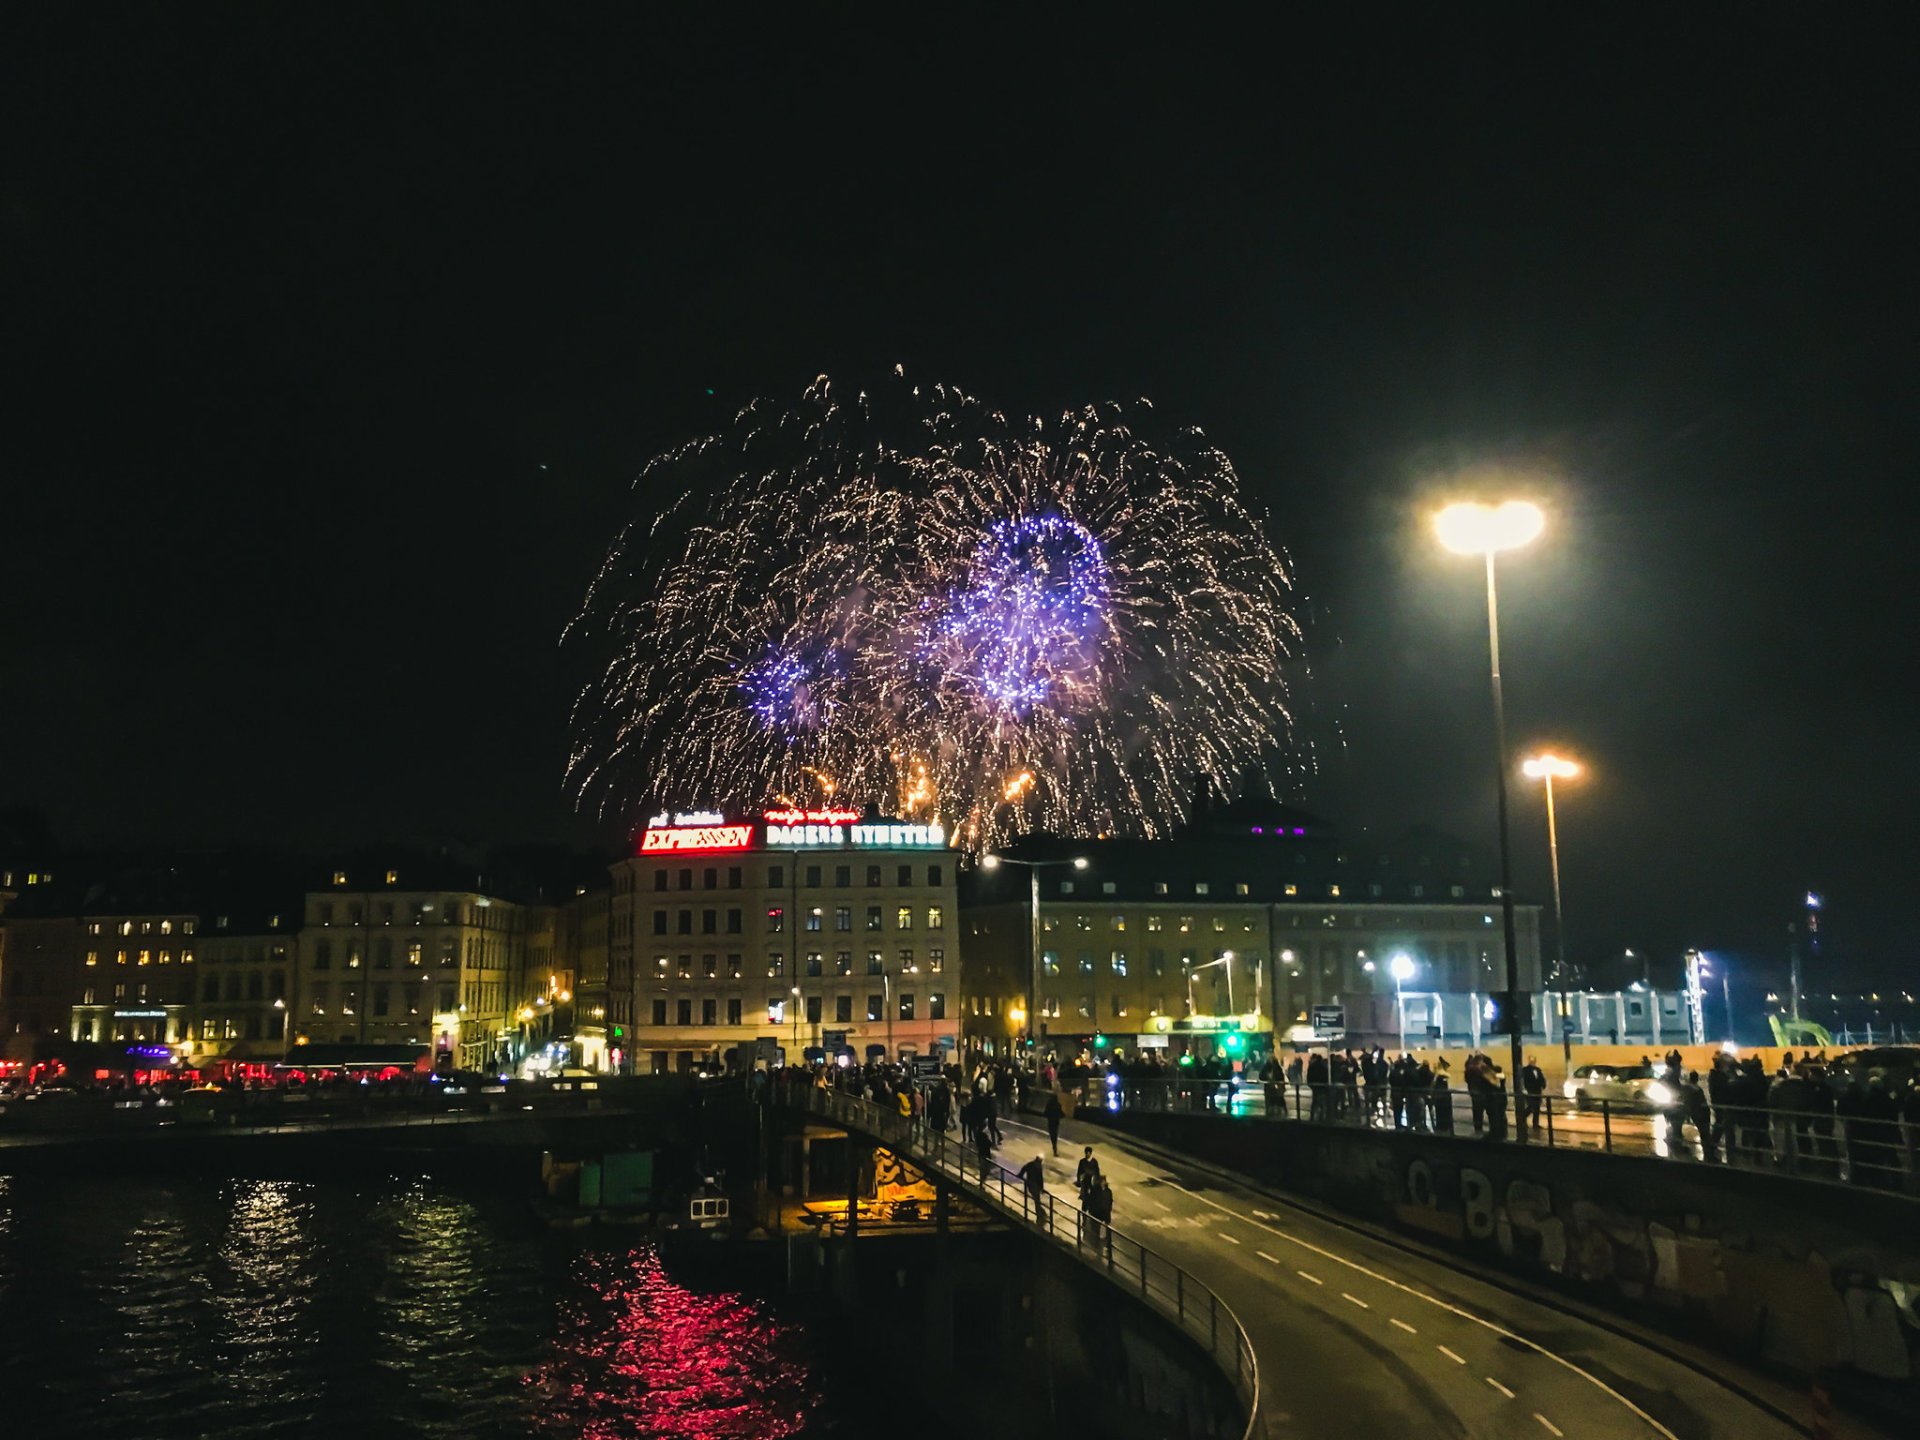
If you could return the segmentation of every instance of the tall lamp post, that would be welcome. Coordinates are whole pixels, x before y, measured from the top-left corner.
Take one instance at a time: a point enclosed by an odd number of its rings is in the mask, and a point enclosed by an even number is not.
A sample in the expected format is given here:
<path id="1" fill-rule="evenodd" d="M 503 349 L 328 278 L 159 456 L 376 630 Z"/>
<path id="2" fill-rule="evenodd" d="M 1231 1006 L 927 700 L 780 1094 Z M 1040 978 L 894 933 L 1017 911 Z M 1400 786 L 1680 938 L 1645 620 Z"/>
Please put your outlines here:
<path id="1" fill-rule="evenodd" d="M 1062 860 L 1029 860 L 992 854 L 983 855 L 980 862 L 982 869 L 992 871 L 1004 864 L 1024 866 L 1028 869 L 1030 880 L 1030 958 L 1024 1015 L 1027 1025 L 1028 1047 L 1037 1053 L 1036 1035 L 1039 1015 L 1037 987 L 1041 952 L 1041 933 L 1039 873 L 1043 868 L 1066 867 L 1083 871 L 1091 864 L 1085 856 Z"/>
<path id="2" fill-rule="evenodd" d="M 1523 1064 L 1522 1035 L 1517 1021 L 1518 979 L 1516 926 L 1511 877 L 1507 782 L 1508 755 L 1499 651 L 1496 560 L 1498 552 L 1523 546 L 1538 537 L 1544 527 L 1544 514 L 1531 502 L 1511 500 L 1497 506 L 1462 502 L 1444 508 L 1435 519 L 1441 544 L 1455 553 L 1481 555 L 1485 557 L 1491 688 L 1495 725 L 1496 767 L 1501 899 L 1510 1046 L 1510 1083 L 1517 1088 Z M 1518 1140 L 1525 1142 L 1525 1130 L 1515 1127 Z"/>
<path id="3" fill-rule="evenodd" d="M 1543 780 L 1549 843 L 1551 879 L 1555 921 L 1555 961 L 1554 974 L 1558 990 L 1559 1022 L 1563 1043 L 1563 1059 L 1571 1071 L 1571 1015 L 1568 998 L 1561 884 L 1558 857 L 1554 783 L 1555 779 L 1570 779 L 1580 774 L 1580 765 L 1548 753 L 1530 758 L 1523 762 L 1523 772 L 1528 778 Z"/>
<path id="4" fill-rule="evenodd" d="M 1403 987 L 1404 982 L 1414 974 L 1415 966 L 1411 957 L 1404 952 L 1394 954 L 1390 962 L 1390 970 L 1395 983 L 1396 1005 L 1399 1041 L 1399 1049 L 1403 1055 L 1406 1051 L 1406 1032 Z"/>

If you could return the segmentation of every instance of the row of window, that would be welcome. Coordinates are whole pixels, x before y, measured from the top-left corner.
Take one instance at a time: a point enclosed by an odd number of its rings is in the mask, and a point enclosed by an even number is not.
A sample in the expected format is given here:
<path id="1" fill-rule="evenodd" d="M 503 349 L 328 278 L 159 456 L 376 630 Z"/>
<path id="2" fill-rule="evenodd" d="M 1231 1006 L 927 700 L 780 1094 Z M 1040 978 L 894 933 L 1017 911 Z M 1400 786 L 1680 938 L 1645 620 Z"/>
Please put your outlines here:
<path id="1" fill-rule="evenodd" d="M 766 1024 L 777 1026 L 803 1019 L 810 1024 L 851 1024 L 855 1018 L 854 995 L 846 993 L 831 996 L 811 995 L 799 998 L 799 1014 L 795 1014 L 793 996 L 771 996 L 767 1001 Z M 914 991 L 901 991 L 896 996 L 896 1018 L 901 1021 L 915 1021 L 918 1017 L 919 997 Z M 864 1018 L 868 1023 L 879 1023 L 886 1018 L 886 995 L 878 991 L 866 995 Z M 926 995 L 926 1020 L 943 1022 L 947 1017 L 945 992 L 931 992 Z M 676 1024 L 692 1025 L 695 1002 L 683 999 L 673 1003 Z M 699 1001 L 700 1024 L 715 1024 L 719 1002 L 712 1000 Z M 654 1025 L 667 1025 L 668 1000 L 655 999 L 651 1010 Z M 741 1024 L 741 1001 L 736 998 L 724 1001 L 729 1024 Z M 826 1006 L 831 1001 L 833 1013 L 830 1021 L 826 1019 Z"/>
<path id="2" fill-rule="evenodd" d="M 377 984 L 370 987 L 371 1013 L 377 1018 L 399 1013 L 414 1016 L 432 1013 L 452 1013 L 456 1003 L 456 986 L 450 982 L 442 982 L 432 989 L 423 981 L 401 985 Z M 310 985 L 308 992 L 308 1012 L 315 1016 L 326 1016 L 334 1002 L 330 985 L 326 981 Z M 353 1015 L 358 1012 L 362 988 L 356 984 L 343 984 L 340 988 L 338 1014 Z M 426 1007 L 430 998 L 437 1003 L 430 1013 Z M 396 1004 L 405 1008 L 396 1012 Z"/>
<path id="3" fill-rule="evenodd" d="M 744 912 L 739 908 L 729 908 L 722 912 L 716 909 L 698 910 L 698 934 L 743 934 Z M 695 934 L 696 911 L 682 908 L 676 912 L 656 908 L 652 913 L 652 932 L 655 936 Z M 832 930 L 837 933 L 851 933 L 855 927 L 853 906 L 834 906 Z M 885 929 L 884 906 L 870 905 L 865 907 L 863 930 L 877 933 Z M 911 932 L 915 927 L 915 906 L 897 906 L 894 911 L 894 930 Z M 805 931 L 818 933 L 827 929 L 824 907 L 811 907 L 803 916 Z M 783 933 L 786 928 L 786 910 L 782 907 L 770 907 L 766 912 L 767 933 Z M 938 932 L 944 929 L 944 907 L 935 905 L 925 908 L 925 930 Z M 670 913 L 673 927 L 669 930 Z"/>
<path id="4" fill-rule="evenodd" d="M 1157 978 L 1166 974 L 1166 951 L 1151 947 L 1146 953 L 1147 975 Z M 1129 964 L 1128 952 L 1122 950 L 1112 950 L 1108 958 L 1110 972 L 1117 976 L 1127 976 Z M 1047 975 L 1059 975 L 1061 966 L 1060 951 L 1049 949 L 1042 952 L 1042 972 Z M 1083 949 L 1076 953 L 1078 973 L 1093 974 L 1097 970 L 1094 951 Z M 1196 963 L 1195 952 L 1183 949 L 1178 956 L 1181 967 L 1190 967 Z M 1235 951 L 1215 950 L 1211 958 L 1219 961 Z M 1241 955 L 1241 959 L 1251 966 L 1259 964 L 1259 956 Z"/>
<path id="5" fill-rule="evenodd" d="M 457 898 L 447 897 L 437 909 L 431 901 L 414 901 L 408 908 L 407 922 L 415 926 L 430 924 L 456 926 L 470 923 L 483 928 L 505 928 L 511 913 L 504 908 L 496 918 L 491 901 L 476 902 L 473 919 L 468 921 L 466 907 Z M 367 908 L 362 902 L 352 901 L 344 906 L 344 924 L 359 927 L 367 922 Z M 336 910 L 333 901 L 318 901 L 314 905 L 315 921 L 320 926 L 330 926 L 335 922 Z M 381 901 L 374 908 L 373 915 L 380 925 L 396 924 L 397 913 L 395 901 Z M 276 915 L 271 922 L 276 929 L 280 919 Z"/>
<path id="6" fill-rule="evenodd" d="M 676 973 L 679 979 L 695 979 L 695 957 L 687 952 L 674 957 L 659 953 L 654 956 L 654 977 L 659 980 Z M 824 952 L 805 952 L 802 962 L 805 975 L 816 977 L 826 974 L 827 958 Z M 901 974 L 918 973 L 917 951 L 912 947 L 901 947 L 896 951 L 897 969 Z M 701 978 L 720 978 L 722 957 L 714 953 L 700 955 L 698 973 Z M 847 976 L 854 974 L 854 956 L 851 950 L 834 951 L 832 962 L 834 975 Z M 766 975 L 772 979 L 786 974 L 785 951 L 768 951 Z M 926 949 L 928 973 L 938 974 L 944 972 L 945 946 L 933 946 Z M 865 952 L 865 973 L 871 975 L 885 974 L 884 953 L 875 949 Z M 725 977 L 735 979 L 742 978 L 744 961 L 742 953 L 725 954 Z"/>
<path id="7" fill-rule="evenodd" d="M 1210 881 L 1195 881 L 1191 892 L 1196 896 L 1209 896 L 1214 889 Z M 1070 880 L 1059 881 L 1059 892 L 1063 897 L 1077 894 L 1077 882 Z M 1341 898 L 1343 891 L 1341 883 L 1329 883 L 1324 886 L 1326 898 Z M 1371 881 L 1365 888 L 1370 898 L 1383 897 L 1385 885 Z M 1291 898 L 1302 895 L 1302 885 L 1288 882 L 1283 887 L 1284 895 Z M 1170 884 L 1165 881 L 1153 882 L 1152 893 L 1158 896 L 1170 895 Z M 1249 882 L 1235 882 L 1231 892 L 1238 897 L 1250 896 Z M 1448 886 L 1448 897 L 1455 899 L 1466 898 L 1466 888 L 1460 885 Z M 1103 881 L 1099 892 L 1104 895 L 1116 895 L 1118 887 L 1115 881 Z M 1427 889 L 1422 883 L 1409 886 L 1409 894 L 1414 898 L 1425 898 Z M 1315 892 L 1319 887 L 1309 885 L 1306 890 Z"/>
<path id="8" fill-rule="evenodd" d="M 672 888 L 685 891 L 694 889 L 695 869 L 685 867 L 671 873 L 666 867 L 654 870 L 654 892 L 669 891 L 669 874 L 674 874 L 677 882 Z M 823 888 L 825 866 L 809 865 L 799 870 L 800 882 L 807 888 Z M 842 889 L 853 887 L 855 867 L 849 864 L 833 866 L 833 886 Z M 916 868 L 909 863 L 895 866 L 895 885 L 910 888 L 916 884 Z M 778 889 L 787 883 L 785 865 L 771 865 L 767 871 L 767 888 Z M 869 864 L 864 867 L 865 887 L 883 886 L 884 865 Z M 718 867 L 707 867 L 700 871 L 701 889 L 712 890 L 719 888 L 720 871 Z M 932 864 L 925 867 L 925 886 L 938 887 L 944 883 L 944 865 Z M 744 883 L 743 867 L 735 865 L 726 868 L 726 889 L 740 889 Z"/>
<path id="9" fill-rule="evenodd" d="M 1116 994 L 1110 997 L 1110 1018 L 1127 1018 L 1140 1007 L 1148 1018 L 1171 1014 L 1166 996 L 1154 996 L 1143 1008 L 1130 999 Z M 967 996 L 964 1003 L 967 1014 L 990 1017 L 1001 1011 L 1012 1011 L 1024 1006 L 1023 1000 L 999 1001 L 996 996 Z M 1062 1013 L 1062 1001 L 1057 995 L 1048 995 L 1038 1001 L 1041 1018 L 1058 1019 Z M 1094 1019 L 1097 1014 L 1097 996 L 1084 994 L 1077 998 L 1077 1013 L 1081 1018 Z"/>
<path id="10" fill-rule="evenodd" d="M 141 948 L 136 950 L 116 949 L 114 960 L 115 964 L 124 966 L 130 963 L 139 966 L 146 966 L 150 964 L 169 965 L 175 961 L 175 952 L 170 949 L 158 949 Z M 92 967 L 101 964 L 101 951 L 88 950 L 85 957 L 85 966 Z M 195 952 L 190 948 L 180 950 L 178 957 L 180 964 L 193 964 L 195 959 Z M 284 949 L 280 952 L 284 959 Z"/>
<path id="11" fill-rule="evenodd" d="M 464 964 L 471 969 L 503 969 L 507 944 L 501 939 L 469 934 L 464 945 Z M 394 969 L 395 951 L 391 937 L 378 935 L 371 940 L 371 969 L 382 970 Z M 309 968 L 316 971 L 330 970 L 333 965 L 333 945 L 331 939 L 320 939 L 311 944 Z M 400 953 L 407 968 L 421 968 L 433 962 L 421 940 L 405 941 Z M 438 967 L 453 968 L 461 962 L 461 951 L 454 936 L 443 936 L 438 943 Z M 361 942 L 357 938 L 344 941 L 343 949 L 344 969 L 359 969 L 362 964 Z"/>
<path id="12" fill-rule="evenodd" d="M 176 932 L 189 935 L 196 933 L 196 921 L 191 918 L 184 918 L 177 922 L 169 918 L 158 919 L 122 920 L 114 927 L 116 932 L 123 936 L 130 936 L 136 933 L 169 935 Z M 88 934 L 93 935 L 103 934 L 103 921 L 88 921 Z"/>
<path id="13" fill-rule="evenodd" d="M 1160 933 L 1166 929 L 1166 917 L 1156 914 L 1146 916 L 1145 928 L 1148 933 Z M 1073 916 L 1073 928 L 1088 933 L 1094 929 L 1094 916 L 1082 913 Z M 1109 928 L 1115 932 L 1126 932 L 1130 919 L 1124 914 L 1116 913 L 1109 918 Z M 1213 933 L 1225 933 L 1229 927 L 1227 915 L 1216 914 L 1208 917 Z M 1243 912 L 1240 916 L 1240 930 L 1250 933 L 1255 930 L 1258 916 L 1251 912 Z M 1177 917 L 1177 929 L 1179 933 L 1190 933 L 1195 927 L 1195 916 L 1181 915 Z M 1062 927 L 1061 917 L 1042 916 L 1042 929 L 1051 932 Z"/>

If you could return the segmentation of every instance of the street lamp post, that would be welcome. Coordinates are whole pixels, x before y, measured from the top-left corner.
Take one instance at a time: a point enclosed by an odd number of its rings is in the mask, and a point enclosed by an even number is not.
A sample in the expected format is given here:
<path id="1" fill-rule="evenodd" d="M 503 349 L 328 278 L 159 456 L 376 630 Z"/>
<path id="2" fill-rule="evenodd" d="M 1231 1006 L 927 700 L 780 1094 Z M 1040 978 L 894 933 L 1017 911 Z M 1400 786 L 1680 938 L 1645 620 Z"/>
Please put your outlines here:
<path id="1" fill-rule="evenodd" d="M 1548 829 L 1552 890 L 1555 920 L 1555 977 L 1557 984 L 1560 1015 L 1558 1021 L 1563 1039 L 1563 1057 L 1570 1071 L 1571 1061 L 1570 1011 L 1568 1001 L 1562 896 L 1557 844 L 1557 828 L 1553 781 L 1575 777 L 1580 773 L 1580 766 L 1549 753 L 1527 759 L 1523 764 L 1523 774 L 1543 781 Z"/>
<path id="2" fill-rule="evenodd" d="M 1406 1034 L 1403 983 L 1414 974 L 1414 962 L 1405 952 L 1394 954 L 1389 965 L 1395 984 L 1399 1048 L 1403 1055 L 1406 1051 Z"/>
<path id="3" fill-rule="evenodd" d="M 792 1042 L 795 1055 L 799 1054 L 798 1038 L 799 1016 L 801 989 L 796 985 L 791 988 L 790 1004 L 792 1027 Z M 790 1059 L 789 1064 L 796 1063 Z"/>
<path id="4" fill-rule="evenodd" d="M 1508 501 L 1496 506 L 1461 502 L 1444 508 L 1435 519 L 1441 542 L 1455 553 L 1485 555 L 1491 690 L 1495 724 L 1497 799 L 1502 916 L 1510 1045 L 1510 1082 L 1517 1088 L 1523 1064 L 1522 1036 L 1515 1012 L 1518 993 L 1517 939 L 1511 876 L 1507 784 L 1508 755 L 1500 663 L 1496 575 L 1496 554 L 1531 543 L 1544 527 L 1544 516 L 1538 507 L 1526 501 Z M 1517 1138 L 1524 1144 L 1525 1131 L 1516 1127 Z"/>
<path id="5" fill-rule="evenodd" d="M 1028 868 L 1030 880 L 1029 893 L 1030 958 L 1024 1015 L 1027 1024 L 1028 1047 L 1035 1052 L 1034 1058 L 1038 1060 L 1036 1035 L 1039 1015 L 1037 985 L 1041 952 L 1041 931 L 1039 873 L 1042 868 L 1068 866 L 1079 871 L 1088 868 L 1090 861 L 1085 857 L 1075 857 L 1065 860 L 1029 860 L 987 853 L 980 860 L 982 868 L 991 871 L 1003 864 L 1019 865 Z"/>

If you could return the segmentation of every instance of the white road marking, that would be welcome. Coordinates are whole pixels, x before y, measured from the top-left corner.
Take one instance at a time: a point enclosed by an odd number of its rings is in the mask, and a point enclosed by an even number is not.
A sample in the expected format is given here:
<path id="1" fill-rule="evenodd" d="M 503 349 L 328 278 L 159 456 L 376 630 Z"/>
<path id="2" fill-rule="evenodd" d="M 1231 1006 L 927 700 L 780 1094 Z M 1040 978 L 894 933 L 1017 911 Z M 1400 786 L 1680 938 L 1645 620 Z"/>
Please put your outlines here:
<path id="1" fill-rule="evenodd" d="M 1258 1209 L 1254 1209 L 1251 1213 L 1256 1217 L 1263 1220 L 1272 1220 L 1278 1218 L 1271 1213 Z"/>
<path id="2" fill-rule="evenodd" d="M 1535 1412 L 1533 1418 L 1537 1421 L 1554 1437 L 1563 1437 L 1563 1432 L 1542 1414 Z"/>
<path id="3" fill-rule="evenodd" d="M 1238 1245 L 1242 1243 L 1240 1240 L 1225 1232 L 1217 1232 L 1219 1238 L 1233 1244 Z"/>
<path id="4" fill-rule="evenodd" d="M 1366 1302 L 1347 1292 L 1342 1292 L 1343 1298 L 1363 1309 L 1371 1308 Z"/>
<path id="5" fill-rule="evenodd" d="M 1435 1346 L 1439 1352 L 1458 1364 L 1464 1365 L 1466 1362 L 1462 1357 L 1444 1345 Z"/>
<path id="6" fill-rule="evenodd" d="M 1278 1258 L 1262 1250 L 1257 1250 L 1256 1254 L 1261 1258 L 1275 1264 L 1281 1263 Z"/>
<path id="7" fill-rule="evenodd" d="M 1491 1377 L 1484 1377 L 1487 1384 L 1502 1394 L 1505 1398 L 1510 1399 L 1514 1398 L 1514 1393 L 1500 1382 Z"/>
<path id="8" fill-rule="evenodd" d="M 1390 1324 L 1407 1332 L 1413 1334 L 1418 1334 L 1417 1328 L 1397 1318 L 1390 1318 Z"/>
<path id="9" fill-rule="evenodd" d="M 1673 1432 L 1626 1396 L 1590 1372 L 1532 1340 L 1514 1333 L 1491 1321 L 1271 1225 L 1261 1225 L 1265 1229 L 1288 1242 L 1483 1328 L 1499 1336 L 1510 1339 L 1587 1381 L 1628 1410 L 1652 1431 L 1666 1440 L 1680 1440 Z M 1204 1204 L 1230 1215 L 1237 1213 L 1208 1196 L 1169 1181 L 1176 1188 Z"/>
<path id="10" fill-rule="evenodd" d="M 1311 1283 L 1318 1286 L 1324 1283 L 1321 1279 L 1303 1270 L 1298 1270 L 1297 1274 Z"/>

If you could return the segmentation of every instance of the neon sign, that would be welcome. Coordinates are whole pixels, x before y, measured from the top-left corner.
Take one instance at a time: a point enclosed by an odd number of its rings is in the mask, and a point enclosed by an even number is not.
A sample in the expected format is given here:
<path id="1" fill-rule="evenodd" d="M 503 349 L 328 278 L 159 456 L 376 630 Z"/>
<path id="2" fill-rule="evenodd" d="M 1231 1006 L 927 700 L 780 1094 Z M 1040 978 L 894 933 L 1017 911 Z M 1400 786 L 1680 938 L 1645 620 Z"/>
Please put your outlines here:
<path id="1" fill-rule="evenodd" d="M 855 810 L 840 808 L 804 809 L 789 807 L 784 809 L 764 811 L 764 818 L 770 825 L 793 826 L 804 824 L 834 826 L 853 824 L 861 819 L 861 813 Z"/>
<path id="2" fill-rule="evenodd" d="M 648 822 L 649 827 L 698 827 L 719 826 L 725 824 L 725 817 L 721 812 L 708 810 L 673 813 L 663 812 L 650 818 Z"/>
<path id="3" fill-rule="evenodd" d="M 641 853 L 730 851 L 747 849 L 752 843 L 752 827 L 749 823 L 687 826 L 673 825 L 663 827 L 651 824 L 642 836 Z"/>
<path id="4" fill-rule="evenodd" d="M 941 824 L 863 823 L 850 825 L 823 823 L 777 823 L 770 812 L 766 829 L 766 839 L 769 846 L 796 848 L 852 846 L 856 848 L 946 848 L 946 832 Z"/>

